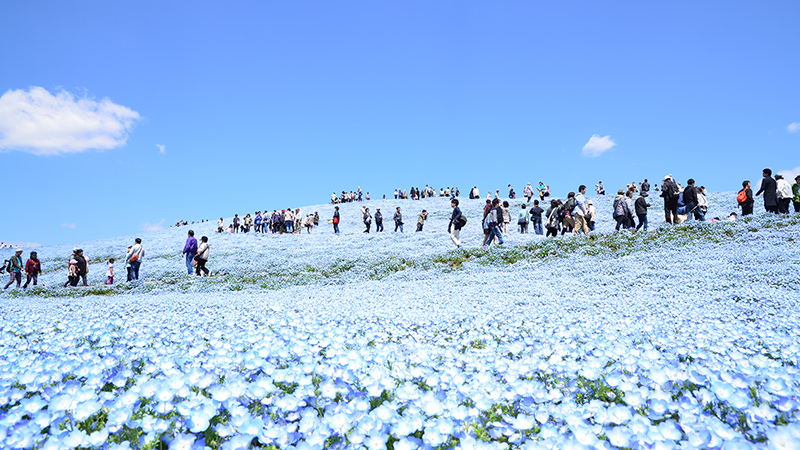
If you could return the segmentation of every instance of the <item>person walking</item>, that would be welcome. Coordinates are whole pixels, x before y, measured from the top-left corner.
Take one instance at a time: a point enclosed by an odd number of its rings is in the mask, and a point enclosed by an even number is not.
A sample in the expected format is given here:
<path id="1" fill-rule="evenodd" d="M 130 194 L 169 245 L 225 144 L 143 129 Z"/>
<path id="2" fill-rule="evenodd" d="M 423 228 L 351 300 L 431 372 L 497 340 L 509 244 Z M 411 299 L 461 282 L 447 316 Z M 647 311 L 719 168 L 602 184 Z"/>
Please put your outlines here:
<path id="1" fill-rule="evenodd" d="M 696 191 L 698 201 L 698 205 L 695 209 L 695 219 L 701 221 L 705 221 L 705 216 L 708 210 L 708 202 L 706 196 L 706 190 L 704 186 L 700 186 Z"/>
<path id="2" fill-rule="evenodd" d="M 521 235 L 527 233 L 528 223 L 528 212 L 526 208 L 526 204 L 522 204 L 521 209 L 518 215 L 518 224 Z"/>
<path id="3" fill-rule="evenodd" d="M 526 199 L 527 204 L 528 203 L 530 202 L 533 195 L 533 189 L 530 182 L 529 181 L 524 189 L 524 195 Z"/>
<path id="4" fill-rule="evenodd" d="M 693 215 L 697 220 L 696 210 L 698 206 L 698 201 L 697 192 L 694 179 L 690 179 L 687 181 L 687 185 L 683 192 L 683 200 L 686 210 L 687 216 L 687 220 L 691 220 Z"/>
<path id="5" fill-rule="evenodd" d="M 790 205 L 792 201 L 793 195 L 791 186 L 780 173 L 775 176 L 776 184 L 776 190 L 778 201 L 778 212 L 784 214 L 788 214 Z"/>
<path id="6" fill-rule="evenodd" d="M 626 201 L 625 203 L 625 191 L 621 188 L 618 193 L 613 202 L 613 217 L 617 223 L 615 230 L 619 231 L 621 226 L 623 229 L 627 228 Z"/>
<path id="7" fill-rule="evenodd" d="M 379 232 L 383 232 L 384 230 L 382 212 L 381 214 L 380 208 L 376 208 L 376 212 L 375 212 L 374 216 L 376 227 L 376 233 Z"/>
<path id="8" fill-rule="evenodd" d="M 776 181 L 772 178 L 772 172 L 770 168 L 765 168 L 762 173 L 763 177 L 759 191 L 754 195 L 758 196 L 764 193 L 764 207 L 767 212 L 778 213 L 777 185 Z"/>
<path id="9" fill-rule="evenodd" d="M 564 207 L 558 199 L 552 199 L 550 202 L 550 206 L 547 211 L 546 216 L 548 220 L 547 220 L 545 227 L 547 230 L 546 237 L 552 236 L 555 237 L 557 236 L 561 223 L 561 219 L 559 217 L 564 209 Z"/>
<path id="10" fill-rule="evenodd" d="M 532 224 L 534 231 L 536 235 L 543 235 L 542 219 L 542 215 L 544 211 L 539 205 L 539 200 L 534 200 L 533 208 L 530 208 L 530 220 Z"/>
<path id="11" fill-rule="evenodd" d="M 75 258 L 77 262 L 78 276 L 82 280 L 83 286 L 88 286 L 88 265 L 89 261 L 85 256 L 82 249 L 78 249 L 75 254 Z"/>
<path id="12" fill-rule="evenodd" d="M 647 209 L 652 205 L 647 202 L 648 192 L 647 190 L 641 190 L 640 195 L 635 202 L 635 212 L 638 218 L 639 222 L 635 229 L 635 232 L 638 232 L 640 228 L 643 228 L 645 232 L 648 231 Z"/>
<path id="13" fill-rule="evenodd" d="M 644 180 L 641 184 L 640 188 L 641 192 L 649 192 L 649 191 L 651 187 L 648 181 L 648 179 L 644 179 Z"/>
<path id="14" fill-rule="evenodd" d="M 793 199 L 792 199 L 795 213 L 800 213 L 800 175 L 797 175 L 794 180 L 796 182 L 792 186 Z"/>
<path id="15" fill-rule="evenodd" d="M 7 271 L 10 277 L 9 282 L 5 285 L 4 290 L 11 286 L 16 280 L 16 287 L 20 289 L 22 276 L 23 266 L 22 255 L 23 251 L 21 248 L 17 248 L 14 255 L 11 258 L 7 267 Z"/>
<path id="16" fill-rule="evenodd" d="M 403 225 L 401 209 L 400 207 L 396 207 L 396 211 L 393 216 L 393 219 L 395 223 L 395 227 L 394 232 L 398 232 L 397 231 L 399 227 L 401 234 L 403 231 Z"/>
<path id="17" fill-rule="evenodd" d="M 38 282 L 38 275 L 41 274 L 41 264 L 38 258 L 37 252 L 33 251 L 29 254 L 29 258 L 25 265 L 26 279 L 23 289 L 27 288 L 31 281 L 33 281 L 33 285 L 36 286 Z"/>
<path id="18" fill-rule="evenodd" d="M 582 231 L 585 235 L 589 235 L 590 233 L 586 217 L 588 213 L 585 195 L 586 189 L 586 185 L 580 185 L 577 195 L 575 197 L 575 201 L 576 205 L 572 213 L 575 222 L 573 234 L 576 235 Z"/>
<path id="19" fill-rule="evenodd" d="M 334 212 L 332 220 L 334 232 L 335 234 L 339 234 L 340 233 L 339 226 L 340 218 L 339 207 L 335 206 Z"/>
<path id="20" fill-rule="evenodd" d="M 130 252 L 126 258 L 126 261 L 130 263 L 131 269 L 131 281 L 139 279 L 139 271 L 145 252 L 141 244 L 142 242 L 141 238 L 136 238 L 135 243 L 131 248 Z"/>
<path id="21" fill-rule="evenodd" d="M 587 213 L 585 217 L 588 227 L 590 231 L 595 231 L 596 208 L 594 206 L 592 200 L 587 200 Z"/>
<path id="22" fill-rule="evenodd" d="M 665 219 L 666 223 L 675 224 L 679 223 L 677 208 L 678 210 L 678 204 L 679 190 L 671 175 L 665 176 L 663 181 L 660 195 L 664 200 L 664 205 Z"/>
<path id="23" fill-rule="evenodd" d="M 501 209 L 503 214 L 502 231 L 504 233 L 508 233 L 508 225 L 510 222 L 511 213 L 510 215 L 510 205 L 508 201 L 503 201 Z"/>
<path id="24" fill-rule="evenodd" d="M 489 229 L 489 236 L 485 243 L 486 247 L 490 247 L 496 237 L 497 240 L 497 245 L 502 245 L 504 242 L 502 237 L 501 228 L 503 221 L 502 214 L 502 210 L 499 199 L 496 198 L 492 201 L 491 208 L 485 219 L 485 227 Z"/>
<path id="25" fill-rule="evenodd" d="M 107 285 L 113 285 L 114 281 L 114 267 L 115 259 L 110 257 L 107 263 L 107 270 L 106 274 L 107 280 Z"/>
<path id="26" fill-rule="evenodd" d="M 125 264 L 124 266 L 126 270 L 126 278 L 127 282 L 129 282 L 133 280 L 133 274 L 132 267 L 129 260 L 131 251 L 133 247 L 134 246 L 129 246 L 126 251 L 126 255 Z"/>
<path id="27" fill-rule="evenodd" d="M 461 247 L 460 235 L 460 231 L 466 223 L 466 219 L 463 215 L 459 207 L 459 200 L 454 197 L 451 201 L 452 212 L 451 219 L 448 226 L 448 232 L 453 243 L 459 248 Z"/>
<path id="28" fill-rule="evenodd" d="M 208 239 L 205 235 L 201 237 L 201 242 L 197 250 L 197 253 L 195 258 L 197 262 L 195 274 L 198 276 L 202 276 L 203 273 L 206 276 L 210 276 L 211 272 L 206 266 L 209 256 L 210 247 L 208 243 Z"/>
<path id="29" fill-rule="evenodd" d="M 420 214 L 419 214 L 417 222 L 417 227 L 416 232 L 420 232 L 423 231 L 423 227 L 428 215 L 427 211 L 424 208 Z"/>
<path id="30" fill-rule="evenodd" d="M 363 223 L 365 224 L 366 228 L 363 232 L 365 233 L 369 233 L 370 231 L 372 219 L 369 208 L 365 208 L 364 210 L 363 217 Z"/>
<path id="31" fill-rule="evenodd" d="M 189 230 L 187 239 L 182 253 L 185 257 L 185 261 L 187 270 L 190 276 L 193 272 L 193 262 L 198 250 L 198 244 L 196 239 L 194 236 L 194 230 Z"/>
<path id="32" fill-rule="evenodd" d="M 749 180 L 745 180 L 742 184 L 743 188 L 737 195 L 737 201 L 738 205 L 742 210 L 742 216 L 751 215 L 753 214 L 753 208 L 754 202 L 753 193 L 751 188 L 751 184 Z"/>

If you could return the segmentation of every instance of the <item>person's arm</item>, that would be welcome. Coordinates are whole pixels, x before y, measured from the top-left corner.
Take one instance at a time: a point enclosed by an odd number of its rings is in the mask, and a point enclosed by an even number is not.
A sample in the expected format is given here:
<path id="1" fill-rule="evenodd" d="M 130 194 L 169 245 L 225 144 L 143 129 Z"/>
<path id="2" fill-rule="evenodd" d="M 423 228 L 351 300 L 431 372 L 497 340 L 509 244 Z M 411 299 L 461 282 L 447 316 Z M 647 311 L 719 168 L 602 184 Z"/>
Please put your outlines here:
<path id="1" fill-rule="evenodd" d="M 759 196 L 764 190 L 765 189 L 765 185 L 766 183 L 762 180 L 760 187 L 760 188 L 755 195 L 755 196 Z"/>

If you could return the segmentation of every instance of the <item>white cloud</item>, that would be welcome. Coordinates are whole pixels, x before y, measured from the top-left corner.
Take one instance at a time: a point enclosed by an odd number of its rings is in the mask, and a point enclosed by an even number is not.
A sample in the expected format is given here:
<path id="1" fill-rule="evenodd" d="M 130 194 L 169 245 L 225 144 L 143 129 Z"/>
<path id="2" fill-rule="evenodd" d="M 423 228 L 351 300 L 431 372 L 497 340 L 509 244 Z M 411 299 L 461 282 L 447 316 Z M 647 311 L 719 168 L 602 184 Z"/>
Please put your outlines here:
<path id="1" fill-rule="evenodd" d="M 791 184 L 796 176 L 800 175 L 800 167 L 795 167 L 794 169 L 777 171 L 779 172 L 776 173 L 783 175 L 784 179 L 785 179 Z"/>
<path id="2" fill-rule="evenodd" d="M 794 133 L 800 131 L 800 122 L 796 122 L 789 124 L 786 128 L 789 133 Z"/>
<path id="3" fill-rule="evenodd" d="M 597 157 L 614 147 L 617 144 L 612 140 L 610 135 L 608 135 L 601 137 L 595 133 L 584 146 L 582 150 L 583 156 Z"/>
<path id="4" fill-rule="evenodd" d="M 9 90 L 0 97 L 0 151 L 18 150 L 38 155 L 55 155 L 67 153 L 76 153 L 91 149 L 111 149 L 124 145 L 134 122 L 140 118 L 138 113 L 124 106 L 115 104 L 108 99 L 97 101 L 85 97 L 79 98 L 68 92 L 62 90 L 54 95 L 41 87 L 32 87 L 27 90 Z"/>
<path id="5" fill-rule="evenodd" d="M 76 224 L 74 223 L 63 223 L 62 222 L 61 227 L 73 229 L 76 229 Z"/>
<path id="6" fill-rule="evenodd" d="M 157 223 L 152 224 L 148 223 L 144 223 L 141 227 L 143 231 L 158 231 L 164 229 L 164 225 L 165 219 L 163 219 Z"/>
<path id="7" fill-rule="evenodd" d="M 166 153 L 166 149 L 165 145 L 160 144 L 156 144 L 156 146 L 158 149 L 160 154 L 162 154 L 162 155 Z"/>

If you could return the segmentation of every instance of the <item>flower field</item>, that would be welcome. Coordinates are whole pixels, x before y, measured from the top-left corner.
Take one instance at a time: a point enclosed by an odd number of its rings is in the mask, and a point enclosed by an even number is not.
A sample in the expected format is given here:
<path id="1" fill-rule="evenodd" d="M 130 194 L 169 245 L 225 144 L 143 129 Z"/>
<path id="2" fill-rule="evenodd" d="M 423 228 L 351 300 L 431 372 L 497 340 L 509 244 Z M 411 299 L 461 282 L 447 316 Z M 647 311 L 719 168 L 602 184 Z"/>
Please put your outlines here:
<path id="1" fill-rule="evenodd" d="M 385 217 L 385 233 L 362 233 L 357 204 L 342 205 L 342 235 L 334 236 L 327 222 L 333 205 L 302 208 L 303 214 L 319 210 L 323 224 L 310 235 L 216 235 L 214 222 L 141 234 L 146 251 L 139 283 L 125 284 L 122 263 L 117 262 L 117 285 L 104 286 L 105 259 L 122 259 L 134 236 L 78 244 L 90 259 L 90 287 L 62 288 L 71 246 L 39 247 L 45 287 L 0 293 L 0 448 L 273 449 L 369 448 L 382 449 L 510 448 L 543 449 L 800 448 L 800 216 L 755 215 L 742 221 L 664 226 L 659 198 L 652 198 L 649 233 L 613 233 L 610 197 L 593 197 L 599 214 L 597 235 L 549 239 L 509 230 L 504 247 L 480 250 L 482 200 L 461 200 L 469 221 L 461 236 L 465 247 L 456 250 L 446 233 L 450 210 L 448 199 L 365 201 L 372 211 L 379 206 Z M 188 277 L 180 251 L 190 227 L 211 243 L 210 278 Z M 735 208 L 735 193 L 711 193 L 709 217 L 727 217 Z M 406 233 L 392 233 L 394 206 L 403 207 Z M 420 209 L 431 212 L 423 233 L 412 233 Z M 514 200 L 511 215 L 515 218 L 521 201 Z"/>

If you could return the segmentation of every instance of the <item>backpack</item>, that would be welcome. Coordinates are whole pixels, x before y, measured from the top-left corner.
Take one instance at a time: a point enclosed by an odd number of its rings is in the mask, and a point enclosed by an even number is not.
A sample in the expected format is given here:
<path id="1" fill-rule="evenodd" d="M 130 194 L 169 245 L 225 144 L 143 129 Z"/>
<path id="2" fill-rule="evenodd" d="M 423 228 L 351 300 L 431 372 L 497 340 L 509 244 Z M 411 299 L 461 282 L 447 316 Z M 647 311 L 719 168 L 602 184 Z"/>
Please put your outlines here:
<path id="1" fill-rule="evenodd" d="M 577 204 L 577 203 L 574 197 L 573 197 L 569 199 L 568 199 L 565 205 L 565 208 L 571 213 L 573 212 Z"/>
<path id="2" fill-rule="evenodd" d="M 12 270 L 12 265 L 10 260 L 6 260 L 5 259 L 4 264 L 1 268 L 0 266 L 0 272 L 7 271 L 9 274 Z"/>
<path id="3" fill-rule="evenodd" d="M 457 228 L 462 228 L 466 225 L 467 221 L 467 218 L 463 215 L 462 215 L 455 220 L 455 224 L 459 227 Z"/>
<path id="4" fill-rule="evenodd" d="M 746 202 L 747 200 L 746 190 L 744 189 L 742 189 L 737 195 L 737 202 L 740 204 L 742 204 Z"/>

